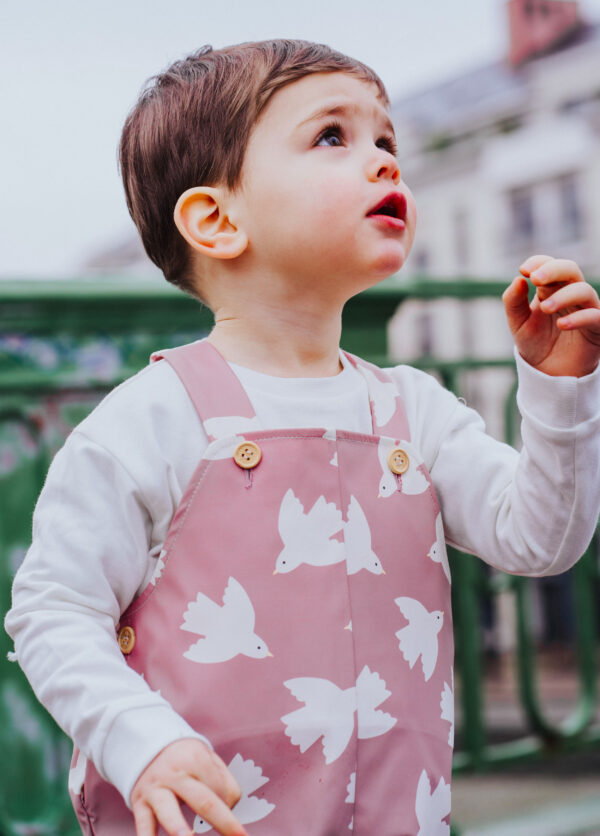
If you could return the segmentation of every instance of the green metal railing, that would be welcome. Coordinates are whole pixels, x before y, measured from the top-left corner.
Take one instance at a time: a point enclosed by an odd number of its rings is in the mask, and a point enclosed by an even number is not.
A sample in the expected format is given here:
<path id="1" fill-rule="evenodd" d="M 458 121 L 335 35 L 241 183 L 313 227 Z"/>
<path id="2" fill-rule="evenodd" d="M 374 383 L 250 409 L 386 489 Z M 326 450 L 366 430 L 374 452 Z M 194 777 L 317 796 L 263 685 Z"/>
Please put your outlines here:
<path id="1" fill-rule="evenodd" d="M 0 605 L 3 614 L 9 606 L 10 580 L 29 542 L 32 510 L 53 454 L 69 431 L 111 387 L 144 366 L 151 351 L 195 339 L 209 332 L 212 317 L 200 304 L 167 286 L 130 282 L 68 282 L 25 282 L 0 284 Z M 571 714 L 559 724 L 548 717 L 540 693 L 530 598 L 533 581 L 500 573 L 487 574 L 478 560 L 450 549 L 453 584 L 453 608 L 457 651 L 456 676 L 460 720 L 454 764 L 456 772 L 494 769 L 520 761 L 600 745 L 600 727 L 597 714 L 597 660 L 598 544 L 595 540 L 571 574 L 574 599 L 578 689 Z M 9 641 L 2 631 L 0 645 L 0 836 L 62 836 L 77 832 L 65 787 L 70 745 L 35 699 L 18 666 L 7 661 Z M 388 363 L 386 323 L 406 300 L 500 298 L 505 283 L 467 280 L 402 283 L 391 280 L 349 301 L 344 313 L 342 343 L 345 348 L 383 365 Z M 494 741 L 486 721 L 481 616 L 481 598 L 511 595 L 514 602 L 517 641 L 515 663 L 526 733 L 510 741 Z M 482 369 L 514 369 L 511 357 L 482 360 L 466 358 L 451 362 L 427 357 L 417 364 L 437 374 L 448 388 L 461 395 L 465 374 Z M 517 438 L 513 387 L 504 409 L 505 437 L 512 444 Z"/>

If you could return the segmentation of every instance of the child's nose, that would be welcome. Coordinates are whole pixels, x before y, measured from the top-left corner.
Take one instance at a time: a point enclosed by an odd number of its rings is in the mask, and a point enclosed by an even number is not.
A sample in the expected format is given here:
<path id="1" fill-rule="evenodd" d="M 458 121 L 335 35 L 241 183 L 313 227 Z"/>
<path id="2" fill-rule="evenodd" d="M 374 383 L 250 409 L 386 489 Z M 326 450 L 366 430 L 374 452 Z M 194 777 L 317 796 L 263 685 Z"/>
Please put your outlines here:
<path id="1" fill-rule="evenodd" d="M 401 174 L 398 163 L 395 157 L 387 151 L 383 149 L 379 149 L 379 154 L 373 160 L 370 167 L 370 179 L 377 181 L 383 179 L 391 179 L 395 185 L 398 185 L 401 179 Z"/>

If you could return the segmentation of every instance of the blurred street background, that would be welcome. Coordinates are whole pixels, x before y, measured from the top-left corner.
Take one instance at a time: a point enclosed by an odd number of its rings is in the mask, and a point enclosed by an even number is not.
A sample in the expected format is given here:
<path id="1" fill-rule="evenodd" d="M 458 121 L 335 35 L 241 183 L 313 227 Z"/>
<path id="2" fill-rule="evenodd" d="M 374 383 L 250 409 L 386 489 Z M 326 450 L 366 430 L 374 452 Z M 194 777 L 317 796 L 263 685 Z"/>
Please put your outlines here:
<path id="1" fill-rule="evenodd" d="M 540 252 L 576 260 L 598 289 L 600 280 L 600 0 L 460 0 L 454 4 L 437 0 L 305 0 L 300 4 L 236 0 L 221 5 L 194 0 L 83 3 L 75 0 L 0 4 L 0 612 L 9 608 L 10 581 L 29 544 L 32 509 L 50 458 L 68 433 L 111 387 L 145 364 L 150 351 L 201 337 L 211 328 L 209 312 L 168 286 L 144 253 L 126 209 L 115 156 L 123 121 L 147 78 L 201 46 L 282 37 L 323 41 L 369 64 L 380 74 L 389 91 L 403 177 L 414 193 L 420 217 L 413 252 L 403 271 L 346 306 L 342 345 L 378 363 L 409 362 L 429 370 L 483 414 L 491 434 L 519 446 L 511 340 L 504 322 L 499 296 L 527 255 Z M 578 566 L 565 576 L 535 581 L 504 577 L 465 555 L 451 554 L 457 651 L 454 689 L 457 713 L 453 824 L 461 836 L 563 836 L 600 834 L 600 710 L 597 697 L 600 582 L 597 541 Z M 65 788 L 71 747 L 34 700 L 16 665 L 5 660 L 11 645 L 0 635 L 0 836 L 64 836 L 75 832 Z"/>

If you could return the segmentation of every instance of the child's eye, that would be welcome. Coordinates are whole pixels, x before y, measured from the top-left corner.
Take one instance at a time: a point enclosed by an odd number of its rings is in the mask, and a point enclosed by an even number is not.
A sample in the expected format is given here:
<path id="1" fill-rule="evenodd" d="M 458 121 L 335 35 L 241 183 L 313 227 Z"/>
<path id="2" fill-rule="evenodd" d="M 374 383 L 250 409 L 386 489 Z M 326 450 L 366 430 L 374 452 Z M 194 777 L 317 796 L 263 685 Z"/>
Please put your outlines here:
<path id="1" fill-rule="evenodd" d="M 342 125 L 335 123 L 328 126 L 320 132 L 315 142 L 315 146 L 342 147 L 344 139 Z"/>
<path id="2" fill-rule="evenodd" d="M 395 140 L 393 136 L 389 135 L 386 135 L 379 138 L 376 143 L 378 147 L 383 149 L 387 151 L 393 156 L 397 156 L 398 148 Z"/>

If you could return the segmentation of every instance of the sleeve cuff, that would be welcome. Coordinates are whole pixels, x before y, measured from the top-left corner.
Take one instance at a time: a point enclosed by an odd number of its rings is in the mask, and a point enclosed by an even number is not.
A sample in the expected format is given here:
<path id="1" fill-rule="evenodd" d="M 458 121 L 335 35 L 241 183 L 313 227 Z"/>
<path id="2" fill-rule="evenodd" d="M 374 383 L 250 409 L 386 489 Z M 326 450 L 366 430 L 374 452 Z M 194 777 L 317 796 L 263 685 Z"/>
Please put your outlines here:
<path id="1" fill-rule="evenodd" d="M 523 416 L 527 415 L 533 418 L 542 425 L 558 429 L 569 429 L 599 417 L 600 409 L 600 364 L 592 374 L 579 378 L 568 376 L 549 376 L 528 364 L 515 349 L 519 388 L 517 398 L 520 411 Z"/>
<path id="2" fill-rule="evenodd" d="M 130 808 L 130 795 L 139 776 L 152 760 L 168 745 L 180 739 L 191 738 L 199 739 L 212 748 L 211 744 L 206 738 L 199 734 L 184 720 L 167 706 L 149 706 L 129 710 L 119 715 L 113 723 L 104 743 L 103 769 L 104 777 L 116 786 Z"/>

